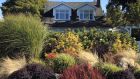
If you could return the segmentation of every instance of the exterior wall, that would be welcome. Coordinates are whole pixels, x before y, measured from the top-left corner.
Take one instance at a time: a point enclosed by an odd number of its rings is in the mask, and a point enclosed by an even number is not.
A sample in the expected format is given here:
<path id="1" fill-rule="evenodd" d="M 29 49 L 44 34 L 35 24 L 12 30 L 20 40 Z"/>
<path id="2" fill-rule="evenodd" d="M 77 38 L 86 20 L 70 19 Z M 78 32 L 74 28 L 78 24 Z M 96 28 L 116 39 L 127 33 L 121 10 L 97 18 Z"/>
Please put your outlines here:
<path id="1" fill-rule="evenodd" d="M 71 20 L 71 18 L 70 18 L 72 14 L 70 13 L 72 13 L 72 9 L 69 7 L 63 4 L 62 4 L 54 8 L 53 9 L 53 16 L 55 17 L 56 16 L 55 13 L 56 15 L 56 10 L 69 10 L 69 20 Z M 53 19 L 56 20 L 55 18 Z"/>
<path id="2" fill-rule="evenodd" d="M 100 7 L 96 9 L 96 16 L 103 16 L 104 14 L 101 7 Z"/>
<path id="3" fill-rule="evenodd" d="M 94 16 L 96 16 L 96 7 L 92 7 L 88 5 L 86 5 L 82 7 L 77 10 L 77 14 L 79 18 L 80 16 L 80 10 L 93 10 L 94 11 L 93 15 L 94 13 Z M 95 20 L 95 17 L 94 18 L 93 20 Z M 80 17 L 79 20 L 81 20 Z"/>
<path id="4" fill-rule="evenodd" d="M 78 21 L 77 10 L 72 10 L 72 14 L 71 19 L 73 21 Z"/>
<path id="5" fill-rule="evenodd" d="M 49 17 L 53 18 L 54 17 L 53 14 L 53 9 L 49 10 L 48 12 L 44 13 L 43 17 Z"/>
<path id="6" fill-rule="evenodd" d="M 51 10 L 47 12 L 43 15 L 43 19 L 44 23 L 46 23 L 50 24 L 54 23 L 54 22 L 53 9 L 51 9 Z"/>

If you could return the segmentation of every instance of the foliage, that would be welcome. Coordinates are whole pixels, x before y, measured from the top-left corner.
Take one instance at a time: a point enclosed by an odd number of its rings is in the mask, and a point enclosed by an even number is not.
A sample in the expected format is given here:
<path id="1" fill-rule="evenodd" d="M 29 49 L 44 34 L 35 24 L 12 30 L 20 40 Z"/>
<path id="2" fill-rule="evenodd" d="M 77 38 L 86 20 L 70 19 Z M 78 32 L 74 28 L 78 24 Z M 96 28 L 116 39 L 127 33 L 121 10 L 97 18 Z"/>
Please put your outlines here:
<path id="1" fill-rule="evenodd" d="M 119 67 L 114 64 L 106 63 L 105 62 L 102 66 L 101 64 L 98 66 L 100 70 L 105 74 L 103 75 L 106 75 L 116 72 L 123 70 L 123 69 Z"/>
<path id="2" fill-rule="evenodd" d="M 52 52 L 57 53 L 55 52 L 62 53 L 77 53 L 82 49 L 82 45 L 80 41 L 79 43 L 79 39 L 78 35 L 77 35 L 72 32 L 67 32 L 65 33 L 53 33 L 48 36 L 46 40 L 45 51 L 46 52 Z"/>
<path id="3" fill-rule="evenodd" d="M 5 0 L 7 1 L 2 4 L 2 9 L 1 7 L 3 14 L 3 15 L 12 14 L 16 14 L 21 13 L 35 15 L 39 16 L 43 13 L 44 9 L 43 11 L 44 7 L 44 5 L 46 1 L 47 0 Z"/>
<path id="4" fill-rule="evenodd" d="M 128 4 L 133 3 L 135 3 L 139 1 L 137 0 L 110 0 L 109 3 L 109 5 L 121 6 L 120 5 L 122 6 L 122 10 L 126 10 L 124 9 L 128 8 Z"/>
<path id="5" fill-rule="evenodd" d="M 121 71 L 109 74 L 107 79 L 135 79 L 134 74 L 128 69 Z"/>
<path id="6" fill-rule="evenodd" d="M 137 53 L 138 51 L 138 45 L 135 39 L 131 37 L 128 33 L 117 33 L 115 37 L 116 38 L 114 43 L 113 46 L 113 50 L 117 52 L 121 52 L 118 50 L 122 50 L 120 51 L 124 50 L 128 50 L 132 49 L 136 51 Z"/>
<path id="7" fill-rule="evenodd" d="M 120 67 L 115 66 L 117 65 L 106 63 L 105 62 L 102 66 L 101 63 L 98 67 L 104 74 L 107 78 L 108 79 L 135 79 L 134 74 L 128 69 L 125 70 Z"/>
<path id="8" fill-rule="evenodd" d="M 94 68 L 94 69 L 89 65 L 84 64 L 82 65 L 77 65 L 72 67 L 65 70 L 64 71 L 61 77 L 59 78 L 62 79 L 105 79 L 105 77 L 103 77 L 101 73 L 100 73 L 98 69 Z"/>
<path id="9" fill-rule="evenodd" d="M 53 64 L 54 70 L 55 72 L 60 73 L 65 69 L 69 67 L 75 65 L 73 64 L 77 64 L 76 63 L 75 59 L 71 56 L 67 54 L 65 54 L 61 53 L 63 54 L 58 54 L 58 56 L 53 60 Z"/>
<path id="10" fill-rule="evenodd" d="M 53 63 L 56 58 L 57 56 L 58 58 L 58 54 L 54 53 L 47 53 L 49 54 L 45 53 L 45 60 L 48 66 L 49 66 L 53 68 L 54 66 L 53 67 L 54 63 Z"/>
<path id="11" fill-rule="evenodd" d="M 135 51 L 131 49 L 129 50 L 125 50 L 121 52 L 115 53 L 117 54 L 111 53 L 104 54 L 104 61 L 107 62 L 116 64 L 122 67 L 134 66 L 135 64 L 135 59 L 137 58 L 136 51 Z"/>
<path id="12" fill-rule="evenodd" d="M 140 18 L 139 20 L 140 16 L 140 0 L 124 0 L 126 1 L 122 0 L 110 0 L 108 5 L 107 10 L 108 11 L 107 14 L 112 14 L 111 19 L 112 17 L 116 17 L 118 16 L 118 17 L 116 23 L 115 20 L 116 20 L 116 18 L 112 19 L 109 20 L 109 21 L 114 22 L 115 22 L 115 23 L 115 24 L 119 21 L 118 18 L 120 19 L 121 17 L 122 22 L 126 23 L 124 24 L 129 24 L 134 25 L 132 24 L 138 25 L 140 22 Z M 117 9 L 120 8 L 119 13 Z M 124 16 L 119 16 L 118 15 L 122 15 Z M 112 8 L 111 10 L 109 9 Z M 120 24 L 119 22 L 118 25 Z"/>
<path id="13" fill-rule="evenodd" d="M 128 5 L 129 7 L 128 13 L 126 13 L 127 17 L 127 20 L 132 24 L 138 25 L 140 22 L 140 0 L 138 2 L 134 3 L 132 3 Z"/>
<path id="14" fill-rule="evenodd" d="M 126 24 L 127 23 L 126 19 L 125 19 L 123 14 L 119 6 L 118 7 L 110 6 L 108 7 L 107 8 L 107 12 L 106 19 L 107 23 L 112 25 L 114 27 L 118 27 Z"/>
<path id="15" fill-rule="evenodd" d="M 92 65 L 93 66 L 97 64 L 98 62 L 99 64 L 99 58 L 97 54 L 95 53 L 93 54 L 92 52 L 82 51 L 81 51 L 76 58 L 78 59 L 77 63 L 78 61 L 78 64 L 84 63 L 88 63 Z"/>
<path id="16" fill-rule="evenodd" d="M 0 79 L 6 79 L 4 78 L 8 76 L 15 71 L 17 71 L 17 70 L 22 68 L 23 67 L 27 64 L 25 58 L 24 57 L 22 58 L 15 59 L 17 58 L 13 59 L 10 58 L 6 57 L 8 58 L 4 58 L 1 60 L 0 67 Z"/>
<path id="17" fill-rule="evenodd" d="M 107 78 L 108 79 L 135 79 L 134 75 L 131 71 L 131 70 L 128 69 L 124 70 L 124 69 L 113 64 L 105 63 L 103 65 L 99 64 L 99 66 L 97 66 L 104 74 Z"/>
<path id="18" fill-rule="evenodd" d="M 54 53 L 48 53 L 50 54 L 45 54 L 45 57 L 48 59 L 52 59 L 56 58 L 56 54 Z"/>
<path id="19" fill-rule="evenodd" d="M 16 71 L 9 76 L 8 79 L 56 79 L 54 72 L 50 69 L 46 68 L 47 67 L 40 65 L 42 64 L 30 64 L 21 69 L 17 71 Z"/>
<path id="20" fill-rule="evenodd" d="M 34 57 L 39 57 L 40 53 L 42 50 L 42 48 L 44 44 L 44 40 L 46 36 L 46 29 L 39 19 L 37 18 L 35 18 L 31 16 L 26 17 L 25 15 L 19 15 L 13 16 L 15 15 L 10 15 L 6 17 L 5 18 L 3 25 L 3 26 L 0 27 L 0 46 L 1 50 L 0 53 L 0 57 L 10 55 L 8 56 L 17 55 L 18 57 L 18 54 L 25 54 L 25 56 L 30 55 L 28 56 L 32 55 Z M 24 53 L 25 52 L 27 53 Z"/>
<path id="21" fill-rule="evenodd" d="M 138 79 L 140 78 L 140 69 L 137 69 L 134 73 L 135 78 Z"/>
<path id="22" fill-rule="evenodd" d="M 45 66 L 48 65 L 44 62 L 46 61 L 44 61 L 40 58 L 30 58 L 28 61 L 29 64 L 35 63 L 40 64 Z"/>
<path id="23" fill-rule="evenodd" d="M 128 50 L 132 48 L 133 50 L 138 51 L 138 46 L 135 40 L 136 39 L 134 39 L 128 34 L 117 32 L 106 31 L 102 31 L 95 29 L 90 29 L 92 30 L 88 31 L 83 30 L 79 32 L 76 33 L 78 34 L 85 49 L 89 49 L 93 52 L 97 52 L 97 54 L 101 57 L 106 53 L 110 52 L 115 53 L 119 52 L 123 50 Z"/>

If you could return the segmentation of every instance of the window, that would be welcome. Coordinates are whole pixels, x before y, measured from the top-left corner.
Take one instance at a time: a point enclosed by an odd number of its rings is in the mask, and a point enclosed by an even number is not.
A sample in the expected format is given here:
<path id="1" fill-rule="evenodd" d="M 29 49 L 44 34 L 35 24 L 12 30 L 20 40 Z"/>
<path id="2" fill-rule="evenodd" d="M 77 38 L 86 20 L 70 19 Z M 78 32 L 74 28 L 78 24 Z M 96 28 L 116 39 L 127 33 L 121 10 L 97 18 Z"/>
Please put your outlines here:
<path id="1" fill-rule="evenodd" d="M 69 20 L 69 14 L 70 16 L 69 11 L 70 10 L 56 10 L 55 17 L 56 20 Z"/>
<path id="2" fill-rule="evenodd" d="M 83 20 L 94 20 L 94 11 L 92 10 L 80 10 L 80 19 Z"/>

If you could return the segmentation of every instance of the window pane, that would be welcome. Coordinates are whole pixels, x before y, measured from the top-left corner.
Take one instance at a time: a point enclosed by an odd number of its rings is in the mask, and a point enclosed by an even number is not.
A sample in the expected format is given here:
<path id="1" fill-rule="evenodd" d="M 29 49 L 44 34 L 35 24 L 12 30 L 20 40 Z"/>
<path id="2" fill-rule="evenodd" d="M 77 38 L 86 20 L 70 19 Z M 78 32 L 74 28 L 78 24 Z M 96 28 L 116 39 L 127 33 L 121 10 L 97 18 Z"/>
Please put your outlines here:
<path id="1" fill-rule="evenodd" d="M 90 19 L 93 20 L 93 13 L 90 13 Z"/>
<path id="2" fill-rule="evenodd" d="M 56 13 L 56 19 L 59 19 L 59 13 Z"/>
<path id="3" fill-rule="evenodd" d="M 56 10 L 56 19 L 57 19 L 60 20 L 58 19 L 62 20 L 69 19 L 69 10 Z"/>
<path id="4" fill-rule="evenodd" d="M 85 12 L 84 15 L 84 19 L 89 19 L 89 13 Z"/>
<path id="5" fill-rule="evenodd" d="M 65 17 L 64 18 L 64 13 L 60 13 L 60 19 L 64 19 Z"/>
<path id="6" fill-rule="evenodd" d="M 80 19 L 83 19 L 83 13 L 80 12 Z"/>
<path id="7" fill-rule="evenodd" d="M 66 19 L 69 19 L 69 15 L 70 14 L 66 13 Z"/>

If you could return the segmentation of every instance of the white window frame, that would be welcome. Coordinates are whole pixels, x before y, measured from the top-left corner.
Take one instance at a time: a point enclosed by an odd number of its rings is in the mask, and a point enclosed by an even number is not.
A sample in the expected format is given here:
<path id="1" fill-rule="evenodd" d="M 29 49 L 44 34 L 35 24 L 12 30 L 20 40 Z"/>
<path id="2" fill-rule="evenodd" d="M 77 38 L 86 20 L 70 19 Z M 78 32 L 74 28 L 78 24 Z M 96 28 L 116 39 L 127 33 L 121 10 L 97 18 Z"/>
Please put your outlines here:
<path id="1" fill-rule="evenodd" d="M 95 11 L 94 10 L 90 10 L 89 8 L 89 10 L 85 9 L 86 10 L 79 10 L 79 20 L 90 20 L 95 20 L 94 15 L 95 17 Z M 88 18 L 85 18 L 85 15 L 88 14 Z M 92 19 L 91 18 L 91 13 L 92 15 Z M 87 11 L 87 12 L 86 13 L 86 11 Z M 82 16 L 81 17 L 81 15 L 82 15 Z"/>
<path id="2" fill-rule="evenodd" d="M 56 9 L 55 12 L 54 16 L 55 14 L 55 20 L 70 20 L 70 11 L 66 9 Z M 61 18 L 61 16 L 62 15 L 65 17 Z M 58 17 L 57 19 L 57 15 L 58 13 Z"/>

